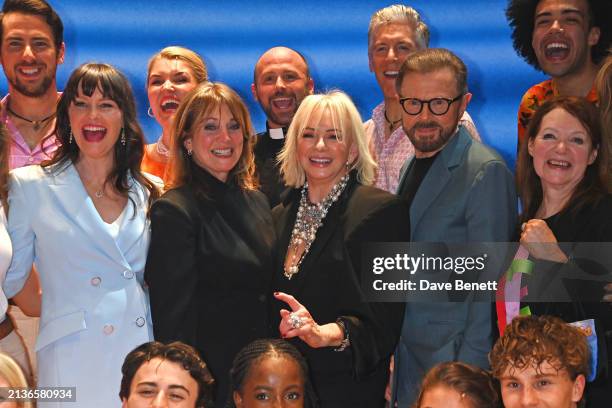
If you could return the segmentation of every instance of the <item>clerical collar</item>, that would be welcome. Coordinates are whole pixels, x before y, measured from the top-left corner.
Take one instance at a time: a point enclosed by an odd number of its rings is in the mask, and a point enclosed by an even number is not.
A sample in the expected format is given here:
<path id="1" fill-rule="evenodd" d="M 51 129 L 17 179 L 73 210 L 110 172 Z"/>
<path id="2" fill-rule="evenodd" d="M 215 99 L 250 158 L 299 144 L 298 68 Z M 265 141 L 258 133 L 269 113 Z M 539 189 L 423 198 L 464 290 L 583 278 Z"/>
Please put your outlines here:
<path id="1" fill-rule="evenodd" d="M 279 128 L 271 129 L 271 128 L 267 130 L 269 134 L 271 139 L 275 139 L 277 140 L 284 139 L 285 137 L 285 129 L 283 128 Z"/>

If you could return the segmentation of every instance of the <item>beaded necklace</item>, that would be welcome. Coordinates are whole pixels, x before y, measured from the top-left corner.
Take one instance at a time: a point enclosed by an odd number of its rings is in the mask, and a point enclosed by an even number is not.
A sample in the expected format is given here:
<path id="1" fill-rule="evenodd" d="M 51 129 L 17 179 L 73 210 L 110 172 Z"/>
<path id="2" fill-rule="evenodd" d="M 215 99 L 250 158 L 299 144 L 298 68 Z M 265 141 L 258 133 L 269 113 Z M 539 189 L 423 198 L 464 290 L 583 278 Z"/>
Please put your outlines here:
<path id="1" fill-rule="evenodd" d="M 299 272 L 299 268 L 316 237 L 317 230 L 323 225 L 323 221 L 330 207 L 336 202 L 348 183 L 349 175 L 345 174 L 332 188 L 329 194 L 322 200 L 318 203 L 314 204 L 309 201 L 308 196 L 308 182 L 305 183 L 301 191 L 301 197 L 296 219 L 289 243 L 288 252 L 291 256 L 290 266 L 285 267 L 284 276 L 289 280 Z M 298 257 L 299 246 L 303 243 L 305 244 L 303 253 Z"/>

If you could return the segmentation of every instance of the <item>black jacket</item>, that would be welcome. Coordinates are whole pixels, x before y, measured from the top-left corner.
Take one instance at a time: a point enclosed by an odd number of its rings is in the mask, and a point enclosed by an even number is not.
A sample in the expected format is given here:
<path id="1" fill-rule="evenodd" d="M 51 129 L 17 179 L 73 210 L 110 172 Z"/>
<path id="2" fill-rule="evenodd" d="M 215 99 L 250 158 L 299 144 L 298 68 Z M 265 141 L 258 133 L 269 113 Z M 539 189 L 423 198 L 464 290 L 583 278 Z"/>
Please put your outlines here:
<path id="1" fill-rule="evenodd" d="M 268 337 L 269 328 L 267 318 L 269 308 L 272 254 L 275 238 L 269 206 L 263 194 L 257 191 L 245 191 L 234 185 L 221 182 L 202 169 L 193 165 L 194 177 L 192 182 L 164 194 L 151 208 L 151 242 L 144 277 L 149 286 L 155 340 L 164 341 L 179 340 L 197 348 L 217 382 L 217 402 L 225 401 L 228 391 L 228 374 L 236 352 L 256 338 Z M 207 197 L 195 195 L 196 189 L 205 191 Z"/>
<path id="2" fill-rule="evenodd" d="M 272 211 L 279 240 L 273 287 L 274 291 L 281 291 L 292 295 L 309 310 L 316 322 L 320 325 L 333 322 L 341 316 L 347 324 L 351 346 L 342 352 L 335 352 L 331 347 L 312 349 L 299 339 L 291 340 L 306 356 L 311 369 L 311 377 L 321 401 L 322 408 L 360 407 L 369 408 L 382 407 L 384 403 L 384 391 L 388 378 L 389 361 L 398 340 L 403 319 L 404 303 L 366 303 L 360 287 L 362 244 L 368 242 L 393 242 L 408 241 L 410 232 L 408 208 L 406 204 L 387 192 L 358 184 L 353 174 L 339 200 L 332 205 L 319 230 L 309 252 L 304 259 L 297 274 L 288 281 L 283 274 L 284 261 L 300 200 L 300 190 L 290 190 L 282 203 Z M 274 300 L 272 314 L 273 326 L 277 331 L 280 319 L 279 310 L 289 306 Z"/>

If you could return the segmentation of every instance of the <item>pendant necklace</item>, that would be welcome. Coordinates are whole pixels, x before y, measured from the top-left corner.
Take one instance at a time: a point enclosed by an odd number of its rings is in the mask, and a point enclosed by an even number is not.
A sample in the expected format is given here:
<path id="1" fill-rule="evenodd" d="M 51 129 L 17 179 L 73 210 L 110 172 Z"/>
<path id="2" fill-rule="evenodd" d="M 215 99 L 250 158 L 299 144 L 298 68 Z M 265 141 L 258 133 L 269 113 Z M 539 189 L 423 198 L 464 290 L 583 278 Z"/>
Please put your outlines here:
<path id="1" fill-rule="evenodd" d="M 41 125 L 55 116 L 56 112 L 54 112 L 50 115 L 42 119 L 38 120 L 32 120 L 24 117 L 16 113 L 12 110 L 8 104 L 7 105 L 7 109 L 10 114 L 16 117 L 33 125 L 33 129 L 34 131 L 38 131 L 40 129 Z"/>
<path id="2" fill-rule="evenodd" d="M 390 132 L 391 131 L 393 131 L 393 129 L 397 124 L 401 122 L 402 119 L 401 118 L 397 120 L 393 121 L 392 121 L 388 118 L 386 110 L 384 110 L 384 116 L 385 120 L 388 124 Z"/>
<path id="3" fill-rule="evenodd" d="M 329 194 L 317 204 L 311 203 L 308 197 L 308 181 L 302 187 L 299 207 L 289 243 L 288 252 L 291 256 L 289 266 L 284 268 L 284 276 L 289 280 L 299 272 L 299 268 L 316 237 L 317 230 L 323 225 L 323 220 L 327 214 L 329 209 L 338 199 L 347 185 L 349 177 L 348 172 L 332 188 Z M 298 258 L 299 246 L 304 244 L 304 250 Z"/>

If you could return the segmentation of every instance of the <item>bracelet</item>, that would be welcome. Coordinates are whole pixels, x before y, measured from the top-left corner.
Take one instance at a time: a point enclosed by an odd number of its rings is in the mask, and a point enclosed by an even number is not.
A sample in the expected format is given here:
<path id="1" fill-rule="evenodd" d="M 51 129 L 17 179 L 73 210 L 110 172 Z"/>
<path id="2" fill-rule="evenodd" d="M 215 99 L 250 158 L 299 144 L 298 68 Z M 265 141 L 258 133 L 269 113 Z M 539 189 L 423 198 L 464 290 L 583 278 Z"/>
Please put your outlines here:
<path id="1" fill-rule="evenodd" d="M 339 352 L 344 351 L 346 348 L 350 346 L 350 342 L 349 333 L 344 322 L 342 318 L 338 318 L 335 323 L 340 327 L 343 332 L 344 336 L 343 340 L 342 340 L 340 345 L 332 351 Z"/>

